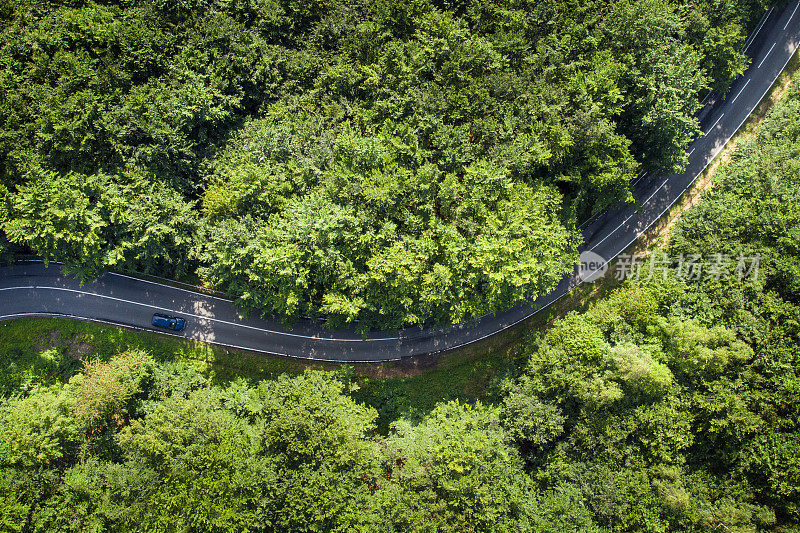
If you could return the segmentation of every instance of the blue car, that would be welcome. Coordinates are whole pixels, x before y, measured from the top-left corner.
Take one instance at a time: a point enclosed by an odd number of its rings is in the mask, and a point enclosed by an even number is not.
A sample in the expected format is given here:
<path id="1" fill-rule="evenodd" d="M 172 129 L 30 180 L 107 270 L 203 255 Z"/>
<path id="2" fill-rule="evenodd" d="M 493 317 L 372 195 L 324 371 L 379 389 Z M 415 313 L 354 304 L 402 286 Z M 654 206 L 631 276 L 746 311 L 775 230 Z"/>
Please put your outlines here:
<path id="1" fill-rule="evenodd" d="M 152 325 L 155 326 L 177 331 L 184 329 L 185 325 L 184 319 L 176 317 L 172 317 L 158 313 L 153 315 L 152 321 Z"/>

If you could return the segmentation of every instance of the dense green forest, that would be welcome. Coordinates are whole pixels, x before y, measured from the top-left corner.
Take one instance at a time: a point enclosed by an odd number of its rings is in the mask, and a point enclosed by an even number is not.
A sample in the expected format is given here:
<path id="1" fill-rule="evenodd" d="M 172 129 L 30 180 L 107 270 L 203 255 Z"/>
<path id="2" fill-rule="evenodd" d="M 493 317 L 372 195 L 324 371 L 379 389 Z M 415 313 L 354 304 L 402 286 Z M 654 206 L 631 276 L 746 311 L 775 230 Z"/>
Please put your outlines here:
<path id="1" fill-rule="evenodd" d="M 520 350 L 527 364 L 499 379 L 482 403 L 443 402 L 428 412 L 410 407 L 390 419 L 380 405 L 363 404 L 357 382 L 348 372 L 311 371 L 296 377 L 215 384 L 185 365 L 157 362 L 137 350 L 57 367 L 46 383 L 26 382 L 22 388 L 4 388 L 0 420 L 0 528 L 10 531 L 533 531 L 537 532 L 796 531 L 800 528 L 800 162 L 800 86 L 796 78 L 789 94 L 772 109 L 756 135 L 743 139 L 732 158 L 716 172 L 712 191 L 677 222 L 663 251 L 677 260 L 662 274 L 629 279 L 611 295 L 555 322 L 546 332 L 534 335 Z M 678 276 L 680 255 L 710 258 L 717 254 L 761 256 L 758 272 L 745 275 Z"/>
<path id="2" fill-rule="evenodd" d="M 698 125 L 693 116 L 703 95 L 711 88 L 722 91 L 747 65 L 742 42 L 764 9 L 764 0 L 513 0 L 493 3 L 476 0 L 330 0 L 86 1 L 1 0 L 0 17 L 0 253 L 20 248 L 60 262 L 86 280 L 110 268 L 198 280 L 230 293 L 242 305 L 289 321 L 298 316 L 325 317 L 333 328 L 357 320 L 364 327 L 455 321 L 511 306 L 548 291 L 574 265 L 579 238 L 575 223 L 613 202 L 630 199 L 628 183 L 641 166 L 661 172 L 679 168 Z"/>

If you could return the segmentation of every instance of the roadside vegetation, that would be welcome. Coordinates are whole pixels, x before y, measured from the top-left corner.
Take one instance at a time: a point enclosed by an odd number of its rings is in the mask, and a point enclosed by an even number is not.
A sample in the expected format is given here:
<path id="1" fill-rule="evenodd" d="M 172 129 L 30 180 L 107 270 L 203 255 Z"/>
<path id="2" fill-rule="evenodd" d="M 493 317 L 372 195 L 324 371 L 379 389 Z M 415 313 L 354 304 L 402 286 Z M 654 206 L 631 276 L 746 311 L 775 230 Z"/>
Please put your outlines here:
<path id="1" fill-rule="evenodd" d="M 212 531 L 631 531 L 798 531 L 800 523 L 800 91 L 796 82 L 753 134 L 740 139 L 733 156 L 716 170 L 713 187 L 672 226 L 669 240 L 642 261 L 640 270 L 607 296 L 555 321 L 552 326 L 522 341 L 498 369 L 474 398 L 447 397 L 453 390 L 441 390 L 443 402 L 422 406 L 411 392 L 403 410 L 384 406 L 402 388 L 389 384 L 383 394 L 350 371 L 294 370 L 275 379 L 218 379 L 191 361 L 209 358 L 183 343 L 143 336 L 132 345 L 94 338 L 97 357 L 81 357 L 81 342 L 57 342 L 76 363 L 37 371 L 35 350 L 27 351 L 4 374 L 23 376 L 16 382 L 4 381 L 0 425 L 0 525 L 10 531 L 165 530 Z M 3 337 L 3 350 L 68 323 L 25 320 L 5 327 L 15 334 Z M 761 257 L 758 270 L 738 271 L 737 256 Z M 697 276 L 687 275 L 685 258 L 696 257 Z M 727 271 L 720 270 L 718 254 L 734 257 Z M 79 326 L 82 335 L 99 326 Z"/>
<path id="2" fill-rule="evenodd" d="M 659 172 L 680 167 L 699 99 L 709 87 L 722 91 L 745 66 L 741 41 L 765 8 L 756 1 L 696 0 L 539 1 L 515 3 L 355 1 L 60 3 L 10 0 L 0 4 L 0 256 L 22 248 L 63 263 L 86 280 L 109 268 L 203 281 L 238 298 L 239 304 L 288 320 L 303 314 L 328 318 L 330 324 L 393 327 L 427 321 L 451 321 L 506 307 L 549 289 L 576 257 L 576 222 L 628 195 L 627 183 L 641 165 Z M 431 367 L 335 367 L 268 358 L 144 332 L 56 319 L 27 319 L 0 323 L 0 531 L 117 531 L 798 531 L 800 524 L 800 93 L 797 83 L 716 172 L 712 189 L 682 217 L 634 275 L 606 296 L 506 345 L 443 359 Z M 758 270 L 739 271 L 738 257 L 760 257 Z M 686 276 L 688 257 L 699 276 Z"/>
<path id="3" fill-rule="evenodd" d="M 325 370 L 352 379 L 360 386 L 353 396 L 359 401 L 375 407 L 379 413 L 377 424 L 384 429 L 404 413 L 428 411 L 442 400 L 458 400 L 469 403 L 493 395 L 492 380 L 497 376 L 506 374 L 518 363 L 515 345 L 470 350 L 428 361 L 411 361 L 406 364 L 356 365 L 352 367 L 267 356 L 257 353 L 238 351 L 150 332 L 143 332 L 112 326 L 58 318 L 25 318 L 0 322 L 0 394 L 7 396 L 19 391 L 66 382 L 80 371 L 85 361 L 107 361 L 117 353 L 132 350 L 151 354 L 155 363 L 164 365 L 177 364 L 190 368 L 215 385 L 225 386 L 238 379 L 254 382 L 275 378 L 282 374 L 296 376 L 307 370 Z"/>
<path id="4" fill-rule="evenodd" d="M 698 130 L 694 112 L 710 87 L 722 92 L 747 65 L 742 42 L 765 8 L 760 0 L 605 0 L 500 2 L 411 0 L 330 0 L 75 2 L 5 1 L 0 5 L 0 252 L 19 245 L 89 280 L 109 268 L 200 280 L 235 297 L 240 305 L 290 321 L 299 316 L 325 317 L 333 328 L 357 321 L 361 328 L 455 321 L 510 307 L 549 291 L 576 260 L 576 223 L 613 202 L 630 199 L 628 183 L 642 165 L 656 172 L 678 169 L 685 160 L 684 148 Z"/>

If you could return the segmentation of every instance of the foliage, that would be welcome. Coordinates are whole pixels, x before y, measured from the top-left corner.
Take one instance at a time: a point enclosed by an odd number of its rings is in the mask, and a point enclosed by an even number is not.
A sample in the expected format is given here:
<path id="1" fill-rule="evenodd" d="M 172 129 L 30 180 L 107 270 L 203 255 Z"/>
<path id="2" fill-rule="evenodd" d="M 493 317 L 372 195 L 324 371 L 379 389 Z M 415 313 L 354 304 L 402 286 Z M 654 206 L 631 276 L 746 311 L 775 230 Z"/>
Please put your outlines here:
<path id="1" fill-rule="evenodd" d="M 321 372 L 308 372 L 296 378 L 281 377 L 272 382 L 262 382 L 241 407 L 248 418 L 256 420 L 259 444 L 263 454 L 267 455 L 275 477 L 268 489 L 268 497 L 259 505 L 262 518 L 274 530 L 341 531 L 376 529 L 379 522 L 379 510 L 373 495 L 379 482 L 376 468 L 377 448 L 370 438 L 376 414 L 374 410 L 358 404 L 344 394 L 344 384 Z M 241 397 L 233 397 L 232 401 L 237 402 Z"/>
<path id="2" fill-rule="evenodd" d="M 197 220 L 189 205 L 173 192 L 159 188 L 155 183 L 133 174 L 115 178 L 100 174 L 89 176 L 73 173 L 64 176 L 36 167 L 30 170 L 30 182 L 20 187 L 10 207 L 10 218 L 3 227 L 10 239 L 25 243 L 45 259 L 63 261 L 83 279 L 90 279 L 108 268 L 177 274 L 186 273 L 197 227 Z"/>
<path id="3" fill-rule="evenodd" d="M 443 404 L 411 434 L 400 426 L 386 438 L 373 435 L 376 412 L 351 400 L 345 383 L 329 373 L 310 371 L 293 379 L 285 376 L 253 386 L 239 380 L 224 388 L 195 380 L 191 390 L 174 385 L 187 370 L 157 365 L 137 351 L 116 356 L 105 363 L 91 363 L 66 386 L 42 387 L 22 399 L 4 399 L 0 436 L 1 484 L 4 488 L 0 519 L 10 530 L 45 527 L 53 531 L 183 529 L 213 531 L 247 530 L 370 531 L 412 523 L 419 527 L 443 505 L 451 510 L 441 527 L 456 523 L 482 531 L 485 527 L 504 530 L 516 523 L 524 526 L 527 514 L 525 490 L 529 487 L 514 449 L 505 440 L 496 409 Z M 126 421 L 108 425 L 100 438 L 95 430 L 86 431 L 86 420 L 124 412 Z M 129 404 L 134 389 L 138 408 L 125 411 L 119 405 Z M 464 440 L 463 450 L 449 449 L 453 439 Z M 409 469 L 392 471 L 400 456 Z M 507 479 L 509 484 L 496 485 L 498 479 Z M 98 439 L 114 443 L 97 446 Z M 17 479 L 28 480 L 25 489 Z"/>
<path id="4" fill-rule="evenodd" d="M 257 518 L 254 507 L 259 483 L 268 482 L 270 474 L 253 455 L 250 433 L 245 422 L 221 406 L 216 391 L 201 389 L 186 397 L 174 396 L 157 403 L 144 419 L 135 420 L 118 435 L 119 444 L 133 464 L 142 464 L 158 473 L 158 478 L 141 500 L 136 502 L 132 515 L 128 517 L 130 523 L 140 525 L 149 530 L 161 528 L 182 529 L 192 528 L 213 531 L 241 529 L 255 526 Z"/>
<path id="5" fill-rule="evenodd" d="M 73 412 L 74 406 L 70 389 L 55 386 L 51 388 L 44 388 L 26 397 L 9 399 L 3 406 L 2 419 L 0 423 L 0 464 L 7 466 L 31 467 L 48 466 L 71 460 L 80 437 L 80 429 Z"/>
<path id="6" fill-rule="evenodd" d="M 136 394 L 141 392 L 151 378 L 153 362 L 149 356 L 141 352 L 126 352 L 108 362 L 95 361 L 85 365 L 83 373 L 74 379 L 70 380 L 70 384 L 75 386 L 75 416 L 89 425 L 97 423 L 115 423 L 123 426 L 126 417 L 132 414 L 131 402 Z"/>
<path id="7" fill-rule="evenodd" d="M 532 266 L 546 256 L 552 269 L 570 264 L 574 216 L 625 196 L 624 182 L 640 160 L 663 169 L 679 164 L 680 143 L 701 87 L 723 89 L 742 67 L 742 28 L 759 14 L 756 2 L 541 2 L 508 6 L 471 2 L 438 5 L 383 0 L 344 6 L 325 1 L 227 5 L 43 6 L 22 3 L 0 9 L 4 25 L 2 100 L 3 227 L 8 236 L 90 277 L 106 267 L 189 270 L 193 253 L 204 263 L 200 272 L 254 308 L 290 317 L 302 312 L 398 325 L 433 317 L 447 321 L 506 306 L 530 290 L 546 290 L 547 277 Z M 800 88 L 795 87 L 717 173 L 714 190 L 677 222 L 666 249 L 673 258 L 703 255 L 703 270 L 717 254 L 761 256 L 758 272 L 682 279 L 674 275 L 629 280 L 608 297 L 556 321 L 518 348 L 525 367 L 497 384 L 499 401 L 458 402 L 452 398 L 473 397 L 460 379 L 449 382 L 454 390 L 410 394 L 417 409 L 401 411 L 396 381 L 373 393 L 358 388 L 347 372 L 311 372 L 256 381 L 207 379 L 193 367 L 134 349 L 79 362 L 62 349 L 41 350 L 34 362 L 17 346 L 7 356 L 0 408 L 0 529 L 12 531 L 632 531 L 791 530 L 800 524 L 800 322 L 800 182 Z M 35 112 L 29 121 L 13 106 L 25 100 Z M 90 163 L 82 151 L 97 150 L 109 157 Z"/>
<path id="8" fill-rule="evenodd" d="M 701 280 L 677 279 L 679 264 L 664 277 L 634 280 L 584 313 L 567 315 L 529 347 L 530 363 L 522 376 L 506 384 L 503 423 L 515 440 L 542 488 L 553 490 L 567 486 L 581 491 L 595 524 L 617 530 L 755 529 L 775 526 L 796 527 L 799 518 L 797 502 L 800 471 L 796 462 L 800 416 L 797 357 L 800 340 L 797 291 L 798 269 L 797 163 L 800 158 L 799 88 L 793 85 L 788 95 L 772 109 L 758 132 L 742 141 L 732 159 L 716 172 L 714 190 L 677 222 L 667 250 L 673 259 L 700 257 Z M 745 276 L 738 256 L 760 256 L 760 266 Z M 716 276 L 714 262 L 727 255 L 732 263 Z"/>
<path id="9" fill-rule="evenodd" d="M 429 165 L 410 167 L 401 163 L 402 151 L 410 150 L 400 138 L 380 132 L 366 138 L 352 131 L 342 132 L 328 154 L 311 153 L 317 187 L 310 188 L 311 179 L 295 183 L 290 165 L 269 162 L 276 149 L 272 143 L 324 150 L 325 138 L 307 138 L 306 125 L 320 120 L 278 108 L 266 120 L 252 124 L 230 153 L 234 161 L 220 162 L 228 179 L 214 184 L 206 210 L 215 217 L 229 215 L 210 229 L 203 259 L 208 265 L 199 271 L 206 279 L 238 296 L 241 303 L 256 309 L 270 309 L 282 316 L 325 314 L 334 326 L 360 319 L 368 325 L 398 326 L 426 321 L 454 321 L 517 304 L 555 284 L 575 258 L 563 251 L 575 247 L 575 236 L 557 220 L 558 200 L 554 189 L 515 183 L 503 168 L 481 160 L 466 168 L 463 176 L 443 176 Z M 358 173 L 367 170 L 370 176 L 359 178 Z M 258 166 L 253 160 L 268 162 Z"/>
<path id="10" fill-rule="evenodd" d="M 388 518 L 396 531 L 444 530 L 463 531 L 497 531 L 524 530 L 530 527 L 531 484 L 523 474 L 516 451 L 508 445 L 499 422 L 499 410 L 480 405 L 470 406 L 452 402 L 439 404 L 418 426 L 402 421 L 395 424 L 393 434 L 381 445 L 385 448 L 384 468 L 390 481 L 382 497 L 386 500 Z"/>
<path id="11" fill-rule="evenodd" d="M 727 1 L 582 0 L 568 3 L 537 0 L 502 3 L 376 0 L 299 2 L 295 0 L 181 3 L 155 1 L 60 4 L 22 0 L 3 4 L 0 83 L 0 256 L 16 246 L 57 262 L 87 281 L 108 269 L 133 270 L 170 277 L 196 276 L 232 294 L 241 305 L 289 322 L 301 316 L 324 317 L 331 328 L 356 323 L 362 329 L 460 321 L 514 305 L 550 290 L 574 264 L 579 238 L 575 223 L 618 201 L 631 201 L 629 182 L 642 164 L 653 170 L 674 170 L 684 163 L 684 149 L 698 128 L 694 114 L 707 87 L 723 91 L 748 63 L 740 46 L 765 7 L 755 0 Z"/>

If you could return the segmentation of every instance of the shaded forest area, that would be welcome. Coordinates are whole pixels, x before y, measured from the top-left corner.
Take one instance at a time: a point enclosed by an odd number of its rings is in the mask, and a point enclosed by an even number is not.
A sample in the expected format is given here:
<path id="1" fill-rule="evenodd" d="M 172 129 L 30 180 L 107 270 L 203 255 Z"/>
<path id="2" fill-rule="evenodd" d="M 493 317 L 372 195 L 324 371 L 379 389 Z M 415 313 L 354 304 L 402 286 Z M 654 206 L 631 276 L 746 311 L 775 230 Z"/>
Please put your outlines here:
<path id="1" fill-rule="evenodd" d="M 545 333 L 536 333 L 520 350 L 527 364 L 498 379 L 482 403 L 442 402 L 431 410 L 388 411 L 378 401 L 368 406 L 349 372 L 326 373 L 319 371 L 255 383 L 210 384 L 204 376 L 182 364 L 157 363 L 145 353 L 130 351 L 62 369 L 57 378 L 3 389 L 0 410 L 0 526 L 8 531 L 381 531 L 538 532 L 799 531 L 800 518 L 800 86 L 796 75 L 790 93 L 770 111 L 757 134 L 741 141 L 731 160 L 717 169 L 713 190 L 676 223 L 664 252 L 675 259 L 662 274 L 629 279 L 610 296 L 555 322 Z M 750 276 L 712 275 L 695 278 L 678 275 L 681 255 L 711 258 L 717 254 L 761 256 L 758 272 Z"/>
<path id="2" fill-rule="evenodd" d="M 89 280 L 109 268 L 200 280 L 237 298 L 240 305 L 290 321 L 298 316 L 325 317 L 333 328 L 359 320 L 362 328 L 456 321 L 516 304 L 550 290 L 576 260 L 576 223 L 612 202 L 630 199 L 628 184 L 640 167 L 668 172 L 682 166 L 685 146 L 698 130 L 693 114 L 709 88 L 723 91 L 748 64 L 741 45 L 765 8 L 758 0 L 528 0 L 503 2 L 403 0 L 255 0 L 110 2 L 1 0 L 0 9 L 0 253 L 19 248 L 65 263 L 67 270 Z"/>

